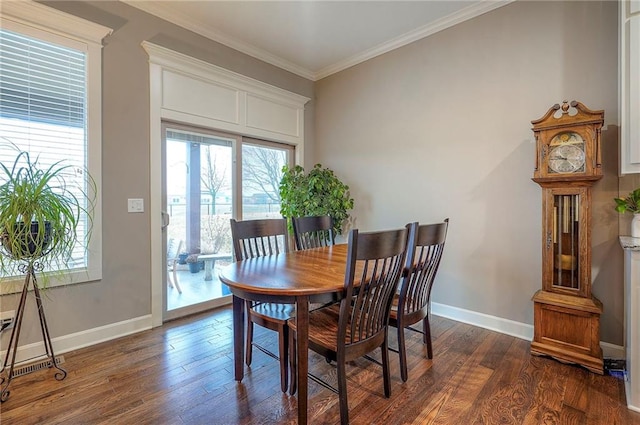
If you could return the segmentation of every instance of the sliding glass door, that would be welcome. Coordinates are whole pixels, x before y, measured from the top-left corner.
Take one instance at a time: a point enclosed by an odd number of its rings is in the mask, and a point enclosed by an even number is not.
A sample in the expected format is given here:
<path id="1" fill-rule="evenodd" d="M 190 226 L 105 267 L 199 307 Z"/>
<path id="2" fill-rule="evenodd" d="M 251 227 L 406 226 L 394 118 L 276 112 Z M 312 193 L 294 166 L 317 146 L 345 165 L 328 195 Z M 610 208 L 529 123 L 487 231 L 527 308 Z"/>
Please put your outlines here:
<path id="1" fill-rule="evenodd" d="M 283 166 L 291 163 L 293 156 L 293 147 L 179 124 L 163 123 L 163 205 L 165 218 L 164 239 L 166 258 L 166 282 L 164 293 L 164 320 L 170 319 L 216 307 L 230 302 L 229 290 L 217 278 L 219 269 L 233 261 L 229 218 L 244 219 L 280 217 L 280 200 L 278 188 Z"/>

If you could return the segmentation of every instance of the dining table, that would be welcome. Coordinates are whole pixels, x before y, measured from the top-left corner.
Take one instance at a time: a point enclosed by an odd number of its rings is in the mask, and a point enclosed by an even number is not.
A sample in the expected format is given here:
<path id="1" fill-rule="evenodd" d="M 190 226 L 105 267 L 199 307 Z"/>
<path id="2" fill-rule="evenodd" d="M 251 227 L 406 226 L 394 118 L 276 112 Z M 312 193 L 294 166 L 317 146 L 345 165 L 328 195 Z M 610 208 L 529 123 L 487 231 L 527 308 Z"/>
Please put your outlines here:
<path id="1" fill-rule="evenodd" d="M 344 279 L 346 267 L 348 244 L 339 244 L 330 246 L 250 258 L 230 264 L 221 269 L 219 279 L 228 286 L 233 296 L 233 320 L 234 368 L 235 380 L 240 382 L 244 375 L 244 344 L 245 300 L 291 304 L 295 304 L 295 317 L 297 329 L 297 376 L 289 379 L 297 379 L 297 394 L 298 424 L 307 424 L 308 386 L 308 345 L 309 307 L 310 303 L 325 303 L 339 300 L 344 292 Z"/>

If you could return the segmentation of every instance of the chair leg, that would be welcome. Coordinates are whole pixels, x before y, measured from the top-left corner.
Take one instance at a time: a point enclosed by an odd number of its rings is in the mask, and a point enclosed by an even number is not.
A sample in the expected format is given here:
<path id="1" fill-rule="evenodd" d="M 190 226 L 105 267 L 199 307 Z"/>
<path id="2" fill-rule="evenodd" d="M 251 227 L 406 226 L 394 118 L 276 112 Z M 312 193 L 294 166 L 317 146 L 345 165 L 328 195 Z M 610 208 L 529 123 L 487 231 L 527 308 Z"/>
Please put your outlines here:
<path id="1" fill-rule="evenodd" d="M 285 324 L 280 327 L 278 332 L 279 346 L 279 355 L 281 382 L 281 386 L 282 392 L 286 393 L 288 385 L 288 348 L 289 330 L 288 326 Z"/>
<path id="2" fill-rule="evenodd" d="M 297 356 L 296 349 L 297 341 L 296 343 L 295 333 L 289 329 L 289 364 L 290 368 L 289 373 L 290 379 L 289 390 L 289 394 L 293 396 L 296 392 L 297 388 Z"/>
<path id="3" fill-rule="evenodd" d="M 252 349 L 253 329 L 254 325 L 250 317 L 250 302 L 247 302 L 246 305 L 247 324 L 246 347 L 246 356 L 245 361 L 248 367 L 250 366 L 252 361 Z"/>
<path id="4" fill-rule="evenodd" d="M 173 280 L 174 284 L 172 284 L 173 287 L 175 284 L 175 287 L 181 295 L 182 291 L 177 278 L 177 263 L 175 260 L 172 268 Z"/>
<path id="5" fill-rule="evenodd" d="M 382 353 L 383 382 L 384 384 L 384 393 L 386 398 L 389 398 L 391 394 L 391 383 L 389 363 L 389 359 L 388 344 L 386 337 L 381 347 Z"/>
<path id="6" fill-rule="evenodd" d="M 400 366 L 401 378 L 403 382 L 406 382 L 408 378 L 408 374 L 406 353 L 405 330 L 401 323 L 397 323 L 397 328 L 398 352 Z"/>
<path id="7" fill-rule="evenodd" d="M 431 335 L 430 329 L 429 316 L 427 315 L 423 320 L 423 340 L 424 342 L 427 346 L 427 355 L 429 359 L 433 359 L 433 355 Z"/>
<path id="8" fill-rule="evenodd" d="M 348 401 L 347 392 L 346 369 L 346 363 L 344 357 L 339 355 L 337 361 L 338 394 L 340 407 L 340 413 L 341 425 L 349 425 L 349 418 Z"/>

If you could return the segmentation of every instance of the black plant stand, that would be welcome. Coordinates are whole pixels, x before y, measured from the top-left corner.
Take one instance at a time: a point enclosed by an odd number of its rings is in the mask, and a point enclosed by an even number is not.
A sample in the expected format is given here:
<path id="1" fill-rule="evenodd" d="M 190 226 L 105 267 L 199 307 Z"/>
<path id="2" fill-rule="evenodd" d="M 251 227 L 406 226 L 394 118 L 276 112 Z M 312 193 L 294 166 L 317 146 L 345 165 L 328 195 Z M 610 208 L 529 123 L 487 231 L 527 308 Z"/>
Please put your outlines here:
<path id="1" fill-rule="evenodd" d="M 38 264 L 26 264 L 18 267 L 21 272 L 26 273 L 25 280 L 17 310 L 14 326 L 11 334 L 8 347 L 0 374 L 0 402 L 6 401 L 10 395 L 9 386 L 14 376 L 14 368 L 16 355 L 22 322 L 28 293 L 30 284 L 32 285 L 40 321 L 43 339 L 45 347 L 46 355 L 49 360 L 49 367 L 53 367 L 59 370 L 55 374 L 55 379 L 60 381 L 66 378 L 67 372 L 56 364 L 55 357 L 41 299 L 40 291 L 38 287 L 35 274 L 35 270 L 41 271 L 42 267 Z"/>

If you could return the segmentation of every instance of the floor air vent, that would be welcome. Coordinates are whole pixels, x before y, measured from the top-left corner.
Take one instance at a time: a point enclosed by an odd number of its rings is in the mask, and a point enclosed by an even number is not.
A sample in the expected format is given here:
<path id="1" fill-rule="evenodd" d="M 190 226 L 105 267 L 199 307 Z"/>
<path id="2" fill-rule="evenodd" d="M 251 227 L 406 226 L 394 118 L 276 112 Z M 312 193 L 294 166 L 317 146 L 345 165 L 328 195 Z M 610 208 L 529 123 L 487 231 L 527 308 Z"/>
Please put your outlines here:
<path id="1" fill-rule="evenodd" d="M 46 359 L 39 362 L 15 368 L 14 371 L 14 377 L 22 376 L 45 368 L 49 368 L 51 363 L 50 359 Z M 64 363 L 64 356 L 56 356 L 55 358 L 56 366 Z"/>

